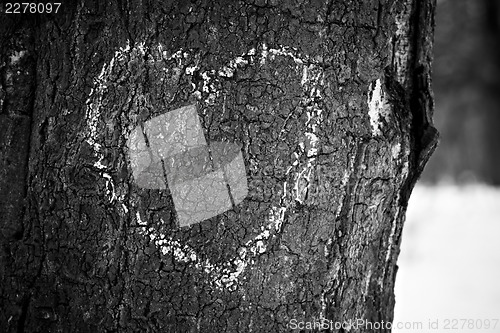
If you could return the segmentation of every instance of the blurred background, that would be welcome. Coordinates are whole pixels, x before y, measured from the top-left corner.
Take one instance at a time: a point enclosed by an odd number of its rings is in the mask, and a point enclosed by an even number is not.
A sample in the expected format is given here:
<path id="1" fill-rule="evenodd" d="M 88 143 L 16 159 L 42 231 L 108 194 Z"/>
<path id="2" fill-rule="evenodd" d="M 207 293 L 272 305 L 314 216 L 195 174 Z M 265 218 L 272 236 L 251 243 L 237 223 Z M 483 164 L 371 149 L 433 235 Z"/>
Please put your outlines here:
<path id="1" fill-rule="evenodd" d="M 395 322 L 422 322 L 422 329 L 394 329 L 393 332 L 500 332 L 500 0 L 438 0 L 436 16 L 434 73 L 433 82 L 435 97 L 435 124 L 441 134 L 441 142 L 425 171 L 410 200 L 405 228 L 403 234 L 396 288 Z M 453 328 L 453 320 L 458 324 Z"/>

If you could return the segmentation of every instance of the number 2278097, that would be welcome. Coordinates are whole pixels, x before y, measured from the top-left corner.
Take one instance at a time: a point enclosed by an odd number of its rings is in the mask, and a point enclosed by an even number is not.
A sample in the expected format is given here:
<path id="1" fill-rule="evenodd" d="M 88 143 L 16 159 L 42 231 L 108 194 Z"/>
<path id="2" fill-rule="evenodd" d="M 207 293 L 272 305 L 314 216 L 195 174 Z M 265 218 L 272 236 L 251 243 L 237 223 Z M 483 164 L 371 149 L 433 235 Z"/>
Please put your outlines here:
<path id="1" fill-rule="evenodd" d="M 34 14 L 53 13 L 57 13 L 62 3 L 53 3 L 47 2 L 49 3 L 5 3 L 5 14 L 14 14 L 29 13 Z"/>

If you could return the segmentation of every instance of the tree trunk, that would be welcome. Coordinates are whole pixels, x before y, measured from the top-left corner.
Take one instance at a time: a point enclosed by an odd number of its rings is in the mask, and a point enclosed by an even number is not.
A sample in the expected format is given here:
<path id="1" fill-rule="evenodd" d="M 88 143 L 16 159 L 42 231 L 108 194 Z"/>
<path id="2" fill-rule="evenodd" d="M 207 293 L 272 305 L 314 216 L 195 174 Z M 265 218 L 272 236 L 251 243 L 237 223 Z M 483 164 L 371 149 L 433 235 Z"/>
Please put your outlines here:
<path id="1" fill-rule="evenodd" d="M 434 4 L 432 0 L 371 1 L 221 1 L 179 2 L 120 0 L 100 2 L 63 3 L 57 14 L 4 14 L 1 37 L 1 154 L 1 332 L 283 332 L 316 322 L 335 332 L 365 332 L 367 327 L 346 327 L 350 320 L 362 319 L 377 325 L 367 331 L 388 332 L 393 315 L 396 263 L 408 197 L 437 141 L 432 122 L 432 95 L 429 88 Z M 190 170 L 175 174 L 171 167 L 182 158 L 200 158 L 206 159 L 181 166 L 204 167 L 195 177 Z M 180 197 L 185 183 L 196 202 Z M 182 136 L 176 156 L 174 138 Z M 195 147 L 202 155 L 188 155 Z M 194 147 L 181 146 L 195 139 Z"/>

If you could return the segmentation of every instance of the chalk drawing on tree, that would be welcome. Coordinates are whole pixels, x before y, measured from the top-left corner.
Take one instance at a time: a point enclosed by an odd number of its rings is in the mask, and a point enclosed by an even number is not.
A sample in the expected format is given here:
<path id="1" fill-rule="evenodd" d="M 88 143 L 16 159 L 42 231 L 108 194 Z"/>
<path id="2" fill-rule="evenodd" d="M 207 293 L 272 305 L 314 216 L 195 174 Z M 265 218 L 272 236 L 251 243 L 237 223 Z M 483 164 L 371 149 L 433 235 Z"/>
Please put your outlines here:
<path id="1" fill-rule="evenodd" d="M 251 49 L 217 69 L 202 70 L 198 64 L 198 55 L 190 50 L 167 51 L 162 44 L 147 48 L 142 42 L 131 46 L 128 42 L 125 47 L 119 48 L 110 61 L 103 65 L 86 102 L 87 143 L 93 148 L 96 158 L 94 165 L 106 180 L 108 201 L 121 209 L 123 215 L 130 214 L 139 227 L 138 232 L 149 239 L 165 255 L 171 255 L 179 262 L 189 263 L 209 276 L 214 285 L 219 288 L 234 289 L 240 284 L 243 272 L 268 250 L 272 240 L 281 234 L 286 211 L 291 207 L 306 200 L 315 168 L 320 136 L 319 128 L 323 118 L 322 89 L 324 82 L 324 69 L 320 65 L 322 60 L 298 53 L 295 49 L 285 46 L 270 49 L 264 44 Z M 303 90 L 300 102 L 307 117 L 305 132 L 296 134 L 299 138 L 299 149 L 293 153 L 293 160 L 286 170 L 291 179 L 283 181 L 279 204 L 271 207 L 265 224 L 258 233 L 251 236 L 240 246 L 233 258 L 221 263 L 214 263 L 181 240 L 165 234 L 150 224 L 146 216 L 127 205 L 128 189 L 127 184 L 116 186 L 104 160 L 102 131 L 116 125 L 117 120 L 103 111 L 110 105 L 105 100 L 110 86 L 119 86 L 124 79 L 123 75 L 139 62 L 156 69 L 157 86 L 164 84 L 173 90 L 180 77 L 192 78 L 195 74 L 202 79 L 201 85 L 192 84 L 193 90 L 191 94 L 201 105 L 214 105 L 217 100 L 225 98 L 219 88 L 221 80 L 233 77 L 242 66 L 262 66 L 278 58 L 287 59 L 294 67 Z M 132 127 L 120 129 L 126 138 L 132 176 L 135 184 L 142 188 L 159 189 L 169 188 L 172 193 L 180 227 L 187 227 L 231 209 L 245 198 L 248 190 L 245 175 L 245 163 L 239 146 L 233 143 L 219 142 L 206 142 L 194 103 L 143 121 L 135 114 L 120 115 L 136 122 Z M 209 190 L 211 194 L 218 194 L 219 198 L 212 198 L 218 207 L 207 209 L 210 201 L 204 201 L 200 206 L 192 205 L 185 199 L 187 208 L 183 206 L 183 187 L 197 182 L 203 188 L 214 187 Z M 168 124 L 176 122 L 192 129 L 176 134 L 183 137 L 176 143 Z M 135 102 L 150 107 L 145 93 L 136 93 L 126 99 L 129 106 Z M 166 89 L 164 93 L 167 101 L 173 100 L 174 93 Z M 191 199 L 204 197 L 205 192 L 191 193 Z M 251 160 L 247 168 L 259 168 Z M 278 138 L 285 132 L 283 128 Z M 176 148 L 167 148 L 171 144 Z M 174 66 L 166 65 L 173 62 Z"/>

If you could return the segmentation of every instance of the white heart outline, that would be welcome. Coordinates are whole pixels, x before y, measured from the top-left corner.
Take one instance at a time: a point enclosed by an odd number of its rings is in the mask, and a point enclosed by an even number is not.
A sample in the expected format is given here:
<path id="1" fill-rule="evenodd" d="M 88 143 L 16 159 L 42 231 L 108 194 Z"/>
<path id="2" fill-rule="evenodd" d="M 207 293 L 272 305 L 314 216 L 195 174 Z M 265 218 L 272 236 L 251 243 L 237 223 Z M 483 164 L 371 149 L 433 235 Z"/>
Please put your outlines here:
<path id="1" fill-rule="evenodd" d="M 299 169 L 294 175 L 294 185 L 289 195 L 287 180 L 283 184 L 283 193 L 280 199 L 280 205 L 271 207 L 268 224 L 261 228 L 261 232 L 240 247 L 237 256 L 222 265 L 214 265 L 207 259 L 201 262 L 199 256 L 193 248 L 174 239 L 158 233 L 154 228 L 147 228 L 147 222 L 142 221 L 140 212 L 135 212 L 137 225 L 144 226 L 138 230 L 143 235 L 149 238 L 164 255 L 172 254 L 177 261 L 194 263 L 195 268 L 201 269 L 211 277 L 214 284 L 218 289 L 236 290 L 239 282 L 239 277 L 249 264 L 255 264 L 255 257 L 266 252 L 268 241 L 282 232 L 282 226 L 288 206 L 295 202 L 303 203 L 306 198 L 318 150 L 319 134 L 318 128 L 322 120 L 323 110 L 314 103 L 312 107 L 306 107 L 307 120 L 305 125 L 307 129 L 299 143 L 300 151 L 293 154 L 295 159 L 286 171 L 287 176 L 294 169 Z M 296 65 L 305 94 L 301 101 L 306 106 L 315 98 L 321 98 L 321 92 L 317 85 L 324 85 L 324 72 L 320 65 L 320 61 L 299 53 L 293 48 L 282 46 L 278 49 L 268 48 L 266 44 L 261 44 L 259 56 L 254 48 L 233 59 L 218 70 L 205 71 L 200 75 L 204 79 L 201 91 L 195 90 L 192 94 L 201 100 L 202 92 L 209 94 L 203 102 L 210 105 L 220 95 L 211 80 L 221 77 L 232 77 L 239 66 L 256 64 L 254 59 L 260 57 L 259 65 L 265 65 L 266 61 L 273 60 L 278 56 L 290 58 Z M 102 163 L 104 156 L 97 138 L 99 132 L 98 125 L 103 92 L 106 88 L 107 77 L 112 73 L 115 62 L 123 60 L 128 53 L 137 52 L 144 56 L 148 49 L 142 41 L 133 47 L 128 40 L 126 45 L 118 49 L 109 63 L 104 64 L 99 75 L 95 80 L 86 102 L 86 117 L 88 131 L 86 141 L 93 149 L 98 160 L 93 164 L 107 181 L 107 195 L 111 196 L 110 203 L 119 202 L 124 212 L 128 213 L 129 209 L 123 202 L 123 198 L 117 196 L 114 192 L 115 187 L 111 177 Z M 175 60 L 181 69 L 183 59 L 191 56 L 189 52 L 181 49 L 169 55 L 160 42 L 156 50 L 163 56 L 163 60 Z M 185 68 L 184 74 L 192 75 L 200 68 L 196 65 Z M 300 155 L 305 155 L 305 163 L 300 162 Z M 286 131 L 283 125 L 279 138 Z"/>

